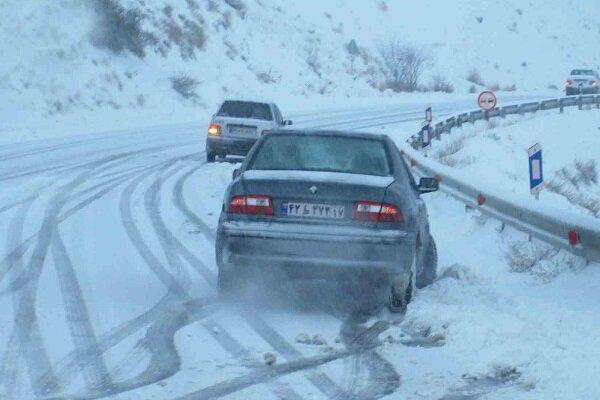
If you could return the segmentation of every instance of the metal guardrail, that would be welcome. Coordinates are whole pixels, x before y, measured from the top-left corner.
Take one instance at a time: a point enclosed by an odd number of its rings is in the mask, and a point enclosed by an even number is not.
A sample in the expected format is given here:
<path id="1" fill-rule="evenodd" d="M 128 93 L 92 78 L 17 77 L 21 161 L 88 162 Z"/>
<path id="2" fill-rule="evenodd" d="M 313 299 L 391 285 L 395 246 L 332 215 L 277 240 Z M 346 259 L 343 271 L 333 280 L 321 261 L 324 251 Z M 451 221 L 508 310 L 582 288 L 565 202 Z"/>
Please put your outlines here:
<path id="1" fill-rule="evenodd" d="M 587 217 L 546 206 L 527 198 L 510 198 L 490 188 L 479 188 L 467 182 L 465 178 L 451 169 L 423 156 L 418 150 L 421 145 L 420 136 L 416 133 L 407 142 L 410 146 L 403 149 L 405 155 L 411 159 L 411 165 L 419 175 L 440 177 L 440 189 L 468 205 L 476 207 L 486 214 L 496 218 L 506 224 L 557 247 L 565 249 L 590 261 L 600 262 L 600 221 L 592 217 Z M 497 109 L 497 112 L 487 114 L 480 110 L 460 114 L 434 126 L 432 137 L 439 139 L 442 133 L 450 133 L 453 127 L 489 118 L 504 118 L 506 115 L 532 113 L 542 110 L 559 109 L 561 113 L 565 107 L 577 106 L 580 110 L 585 105 L 594 105 L 600 110 L 600 95 L 588 95 L 548 100 L 507 106 Z M 568 237 L 572 239 L 575 232 L 577 244 L 572 245 Z"/>

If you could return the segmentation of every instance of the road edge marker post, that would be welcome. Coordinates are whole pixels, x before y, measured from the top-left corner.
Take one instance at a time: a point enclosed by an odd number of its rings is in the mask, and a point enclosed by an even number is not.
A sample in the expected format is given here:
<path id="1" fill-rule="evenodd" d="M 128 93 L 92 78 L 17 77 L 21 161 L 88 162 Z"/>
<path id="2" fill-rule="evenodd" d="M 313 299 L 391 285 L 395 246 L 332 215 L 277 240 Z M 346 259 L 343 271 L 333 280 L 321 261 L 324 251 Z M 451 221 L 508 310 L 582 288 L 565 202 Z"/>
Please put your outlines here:
<path id="1" fill-rule="evenodd" d="M 529 173 L 529 177 L 530 193 L 534 196 L 536 200 L 539 200 L 539 195 L 543 187 L 544 180 L 543 177 L 543 168 L 542 147 L 540 143 L 536 143 L 528 149 Z"/>

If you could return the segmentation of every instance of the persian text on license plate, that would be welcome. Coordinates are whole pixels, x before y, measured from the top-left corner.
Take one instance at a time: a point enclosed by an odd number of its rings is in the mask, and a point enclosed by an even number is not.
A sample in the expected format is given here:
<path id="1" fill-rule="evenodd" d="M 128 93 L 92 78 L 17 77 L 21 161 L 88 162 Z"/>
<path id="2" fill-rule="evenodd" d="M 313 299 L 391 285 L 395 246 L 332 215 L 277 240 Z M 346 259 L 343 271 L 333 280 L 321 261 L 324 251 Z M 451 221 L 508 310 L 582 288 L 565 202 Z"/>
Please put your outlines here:
<path id="1" fill-rule="evenodd" d="M 284 216 L 311 217 L 315 218 L 344 219 L 344 206 L 340 205 L 317 204 L 311 203 L 284 202 L 281 207 L 281 211 Z"/>
<path id="2" fill-rule="evenodd" d="M 254 135 L 255 133 L 255 129 L 253 128 L 239 127 L 230 127 L 229 131 L 230 131 L 231 134 L 244 135 Z"/>

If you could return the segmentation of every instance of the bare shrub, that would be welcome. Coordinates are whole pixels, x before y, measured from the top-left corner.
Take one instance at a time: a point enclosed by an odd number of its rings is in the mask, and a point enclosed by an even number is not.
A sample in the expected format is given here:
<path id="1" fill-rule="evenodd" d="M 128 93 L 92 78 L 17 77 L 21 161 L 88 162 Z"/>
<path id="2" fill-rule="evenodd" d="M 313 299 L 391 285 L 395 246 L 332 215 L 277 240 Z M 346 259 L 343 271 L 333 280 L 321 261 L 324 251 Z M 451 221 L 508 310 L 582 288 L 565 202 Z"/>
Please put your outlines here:
<path id="1" fill-rule="evenodd" d="M 476 93 L 477 91 L 477 89 L 475 85 L 471 85 L 468 90 L 469 93 Z"/>
<path id="2" fill-rule="evenodd" d="M 225 3 L 238 12 L 238 13 L 242 19 L 245 18 L 246 12 L 247 12 L 247 8 L 244 2 L 240 0 L 224 0 Z"/>
<path id="3" fill-rule="evenodd" d="M 575 168 L 578 174 L 581 181 L 586 185 L 598 184 L 598 173 L 596 164 L 596 160 L 588 160 L 587 162 L 577 161 L 575 163 Z"/>
<path id="4" fill-rule="evenodd" d="M 207 3 L 207 10 L 210 12 L 214 12 L 218 11 L 218 5 L 216 1 L 214 0 L 208 0 Z"/>
<path id="5" fill-rule="evenodd" d="M 115 0 L 97 0 L 92 3 L 97 17 L 91 35 L 91 41 L 94 46 L 101 48 L 105 48 L 115 53 L 120 53 L 127 50 L 141 58 L 145 55 L 145 46 L 154 38 L 150 35 L 142 30 L 142 23 L 144 18 L 141 12 L 136 9 L 125 9 Z"/>
<path id="6" fill-rule="evenodd" d="M 599 180 L 596 162 L 595 160 L 590 160 L 586 161 L 577 161 L 570 167 L 564 167 L 558 170 L 553 178 L 547 182 L 546 189 L 563 196 L 572 203 L 583 208 L 596 217 L 600 217 L 600 199 L 588 190 L 591 186 L 598 184 Z"/>
<path id="7" fill-rule="evenodd" d="M 229 11 L 225 11 L 222 15 L 223 18 L 222 19 L 221 24 L 225 30 L 227 30 L 231 28 L 232 24 L 232 13 Z"/>
<path id="8" fill-rule="evenodd" d="M 552 256 L 556 254 L 559 251 L 549 246 L 537 246 L 527 242 L 518 242 L 513 244 L 509 247 L 509 251 L 505 255 L 506 259 L 512 272 L 522 273 L 525 272 L 530 272 L 541 260 L 547 260 Z"/>
<path id="9" fill-rule="evenodd" d="M 586 267 L 585 259 L 575 256 L 544 243 L 539 242 L 535 241 L 522 241 L 511 244 L 505 254 L 505 258 L 511 270 L 517 273 L 528 273 L 537 278 L 546 282 L 566 271 L 579 271 Z"/>
<path id="10" fill-rule="evenodd" d="M 512 85 L 508 85 L 502 86 L 501 90 L 504 91 L 508 92 L 512 92 L 516 91 L 517 88 L 515 84 L 510 84 Z"/>
<path id="11" fill-rule="evenodd" d="M 557 85 L 553 84 L 549 84 L 551 85 L 548 85 L 548 89 L 554 90 L 558 90 L 559 89 Z"/>
<path id="12" fill-rule="evenodd" d="M 200 82 L 186 74 L 180 74 L 170 78 L 173 89 L 185 99 L 194 99 L 198 98 L 196 90 Z"/>
<path id="13" fill-rule="evenodd" d="M 196 50 L 203 50 L 207 39 L 206 35 L 202 26 L 196 22 L 189 19 L 181 15 L 178 19 L 165 19 L 162 25 L 162 29 L 167 36 L 170 42 L 179 47 L 181 55 L 183 59 L 194 59 L 196 58 L 195 54 Z M 162 53 L 167 54 L 169 46 L 165 46 L 166 48 L 162 49 Z"/>
<path id="14" fill-rule="evenodd" d="M 500 84 L 496 82 L 497 83 L 488 84 L 487 87 L 489 90 L 494 91 L 499 91 L 500 89 Z"/>
<path id="15" fill-rule="evenodd" d="M 411 92 L 417 90 L 421 76 L 426 66 L 427 56 L 418 49 L 395 38 L 391 38 L 384 42 L 379 44 L 378 49 L 383 61 L 387 78 L 387 87 L 397 92 L 404 91 Z"/>
<path id="16" fill-rule="evenodd" d="M 381 1 L 377 3 L 377 5 L 381 12 L 386 13 L 388 11 L 388 7 L 386 2 L 385 1 Z"/>
<path id="17" fill-rule="evenodd" d="M 476 85 L 483 86 L 484 86 L 484 83 L 479 72 L 476 68 L 473 68 L 466 76 L 466 80 Z"/>
<path id="18" fill-rule="evenodd" d="M 313 44 L 306 49 L 306 62 L 310 70 L 314 72 L 321 79 L 321 73 L 320 71 L 321 67 L 319 59 L 319 51 L 318 47 Z"/>
<path id="19" fill-rule="evenodd" d="M 441 75 L 435 75 L 432 79 L 430 87 L 431 90 L 437 92 L 453 93 L 454 91 L 454 86 L 449 82 Z"/>
<path id="20" fill-rule="evenodd" d="M 454 157 L 458 152 L 464 148 L 466 137 L 458 137 L 460 138 L 451 141 L 445 144 L 444 147 L 439 150 L 435 153 L 435 156 L 440 163 L 446 165 L 450 167 L 455 167 L 457 164 L 457 160 L 454 159 Z"/>
<path id="21" fill-rule="evenodd" d="M 186 0 L 188 7 L 191 11 L 196 12 L 199 10 L 199 6 L 196 0 Z"/>
<path id="22" fill-rule="evenodd" d="M 490 130 L 497 128 L 499 125 L 496 119 L 491 119 L 487 121 L 487 129 Z"/>
<path id="23" fill-rule="evenodd" d="M 267 84 L 276 83 L 280 80 L 276 79 L 270 69 L 269 71 L 256 73 L 256 76 L 259 81 Z"/>

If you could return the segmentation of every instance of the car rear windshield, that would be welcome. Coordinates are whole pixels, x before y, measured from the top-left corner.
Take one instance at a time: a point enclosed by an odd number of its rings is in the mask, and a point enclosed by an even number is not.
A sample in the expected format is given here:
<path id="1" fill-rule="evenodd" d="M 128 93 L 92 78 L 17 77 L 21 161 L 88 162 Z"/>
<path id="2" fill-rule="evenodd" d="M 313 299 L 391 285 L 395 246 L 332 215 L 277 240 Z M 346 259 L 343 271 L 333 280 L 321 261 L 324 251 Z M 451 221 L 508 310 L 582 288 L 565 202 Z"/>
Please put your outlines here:
<path id="1" fill-rule="evenodd" d="M 269 105 L 264 103 L 249 102 L 243 101 L 225 101 L 219 110 L 216 116 L 242 118 L 248 118 L 264 120 L 272 120 L 272 113 Z"/>
<path id="2" fill-rule="evenodd" d="M 580 75 L 591 76 L 595 75 L 595 72 L 592 70 L 573 70 L 571 73 L 571 75 Z"/>
<path id="3" fill-rule="evenodd" d="M 390 164 L 385 143 L 381 140 L 357 137 L 339 136 L 273 134 L 267 137 L 252 159 L 247 169 L 260 170 L 287 170 L 328 171 L 383 176 L 390 176 Z"/>

